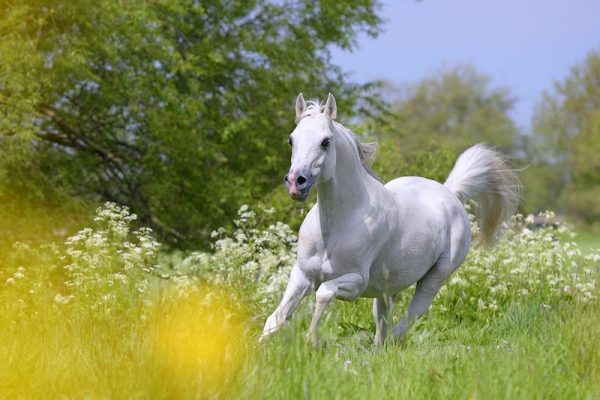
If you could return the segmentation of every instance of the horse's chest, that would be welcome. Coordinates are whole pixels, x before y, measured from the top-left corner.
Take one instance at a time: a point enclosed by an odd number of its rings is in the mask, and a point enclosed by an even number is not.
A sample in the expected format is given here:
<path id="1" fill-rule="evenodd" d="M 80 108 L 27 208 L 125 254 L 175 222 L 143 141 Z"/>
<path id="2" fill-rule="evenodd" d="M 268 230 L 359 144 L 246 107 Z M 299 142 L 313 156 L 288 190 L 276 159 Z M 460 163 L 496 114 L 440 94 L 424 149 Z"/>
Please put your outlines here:
<path id="1" fill-rule="evenodd" d="M 333 269 L 330 261 L 326 254 L 322 254 L 318 253 L 310 256 L 299 257 L 299 267 L 302 272 L 314 282 L 320 282 L 325 281 L 331 278 L 333 274 Z"/>
<path id="2" fill-rule="evenodd" d="M 309 277 L 317 281 L 325 281 L 350 272 L 357 272 L 362 270 L 366 264 L 365 259 L 373 252 L 365 248 L 364 243 L 358 243 L 347 235 L 339 234 L 329 238 L 321 238 L 306 245 L 299 243 L 298 261 L 300 269 Z"/>

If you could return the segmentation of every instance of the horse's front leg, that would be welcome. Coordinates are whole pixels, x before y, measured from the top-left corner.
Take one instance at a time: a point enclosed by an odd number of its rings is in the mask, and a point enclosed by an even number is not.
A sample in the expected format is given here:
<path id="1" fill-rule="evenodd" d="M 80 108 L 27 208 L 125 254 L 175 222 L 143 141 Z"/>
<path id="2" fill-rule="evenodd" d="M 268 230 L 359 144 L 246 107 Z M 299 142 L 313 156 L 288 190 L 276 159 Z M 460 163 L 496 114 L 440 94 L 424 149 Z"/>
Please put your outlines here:
<path id="1" fill-rule="evenodd" d="M 311 342 L 315 343 L 317 339 L 318 326 L 324 310 L 329 303 L 335 298 L 350 301 L 354 300 L 361 294 L 365 287 L 366 281 L 359 273 L 349 273 L 323 283 L 319 287 L 316 293 L 316 305 L 310 326 L 307 335 L 307 339 Z"/>
<path id="2" fill-rule="evenodd" d="M 273 313 L 269 317 L 266 322 L 260 339 L 261 341 L 267 336 L 279 330 L 290 317 L 293 312 L 298 306 L 303 298 L 311 291 L 312 285 L 310 281 L 296 263 L 292 269 L 288 283 L 282 299 L 279 305 Z"/>

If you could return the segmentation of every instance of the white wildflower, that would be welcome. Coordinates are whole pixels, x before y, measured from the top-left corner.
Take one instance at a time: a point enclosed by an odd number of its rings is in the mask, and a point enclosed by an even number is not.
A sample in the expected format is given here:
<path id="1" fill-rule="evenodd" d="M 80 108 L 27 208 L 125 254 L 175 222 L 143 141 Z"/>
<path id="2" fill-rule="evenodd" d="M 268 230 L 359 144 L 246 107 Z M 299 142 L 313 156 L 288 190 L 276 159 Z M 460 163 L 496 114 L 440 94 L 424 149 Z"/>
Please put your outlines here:
<path id="1" fill-rule="evenodd" d="M 65 296 L 59 293 L 57 293 L 54 298 L 54 302 L 57 304 L 67 304 L 71 302 L 73 300 L 74 296 L 72 295 Z"/>

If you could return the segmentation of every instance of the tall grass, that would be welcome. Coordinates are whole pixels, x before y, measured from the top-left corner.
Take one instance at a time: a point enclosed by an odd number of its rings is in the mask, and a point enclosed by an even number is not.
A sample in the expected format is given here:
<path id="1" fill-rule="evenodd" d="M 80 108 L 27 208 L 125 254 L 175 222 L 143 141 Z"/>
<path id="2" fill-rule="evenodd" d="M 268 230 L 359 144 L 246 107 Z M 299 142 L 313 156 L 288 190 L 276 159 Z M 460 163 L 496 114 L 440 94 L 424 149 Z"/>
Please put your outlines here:
<path id="1" fill-rule="evenodd" d="M 370 301 L 335 302 L 324 317 L 319 344 L 315 347 L 304 342 L 303 335 L 310 320 L 313 302 L 310 298 L 299 309 L 290 324 L 266 343 L 256 343 L 264 319 L 277 303 L 294 255 L 295 240 L 289 228 L 281 223 L 262 226 L 263 213 L 242 208 L 235 233 L 215 232 L 214 252 L 166 256 L 148 229 L 131 229 L 132 215 L 125 209 L 109 203 L 97 212 L 95 224 L 58 244 L 46 246 L 15 244 L 0 274 L 0 398 L 312 398 L 394 398 L 523 399 L 550 398 L 581 399 L 600 398 L 600 305 L 597 281 L 600 267 L 600 251 L 582 252 L 565 238 L 570 234 L 564 226 L 528 230 L 528 220 L 517 218 L 493 252 L 473 248 L 465 265 L 448 282 L 429 312 L 401 342 L 374 349 Z M 395 313 L 399 318 L 410 296 L 402 295 Z"/>

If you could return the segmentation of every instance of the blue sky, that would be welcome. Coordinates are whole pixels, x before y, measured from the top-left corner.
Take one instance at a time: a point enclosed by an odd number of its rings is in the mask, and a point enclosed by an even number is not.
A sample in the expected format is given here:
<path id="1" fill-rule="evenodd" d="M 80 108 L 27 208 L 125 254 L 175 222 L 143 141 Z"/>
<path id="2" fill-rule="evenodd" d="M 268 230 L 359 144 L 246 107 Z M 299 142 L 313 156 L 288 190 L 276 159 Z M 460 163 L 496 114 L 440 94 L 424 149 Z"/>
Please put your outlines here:
<path id="1" fill-rule="evenodd" d="M 570 67 L 581 62 L 591 50 L 600 50 L 600 0 L 434 0 L 386 0 L 381 13 L 386 21 L 383 34 L 374 39 L 364 35 L 359 38 L 359 47 L 351 53 L 333 49 L 333 62 L 352 74 L 352 79 L 361 82 L 377 79 L 385 79 L 399 84 L 415 82 L 434 73 L 442 68 L 468 63 L 492 78 L 492 85 L 508 88 L 517 101 L 512 116 L 521 128 L 528 129 L 533 110 L 543 91 L 552 87 L 554 81 L 561 80 L 568 75 Z"/>

